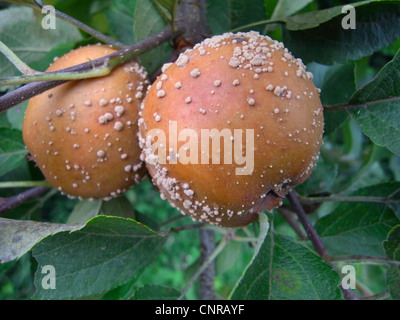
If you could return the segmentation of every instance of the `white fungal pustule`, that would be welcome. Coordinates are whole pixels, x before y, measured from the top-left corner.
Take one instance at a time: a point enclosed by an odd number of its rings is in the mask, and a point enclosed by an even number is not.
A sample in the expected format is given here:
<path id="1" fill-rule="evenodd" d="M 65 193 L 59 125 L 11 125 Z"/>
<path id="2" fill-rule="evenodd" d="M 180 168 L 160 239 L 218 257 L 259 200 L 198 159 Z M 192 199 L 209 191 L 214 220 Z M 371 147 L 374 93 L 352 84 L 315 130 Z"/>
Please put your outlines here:
<path id="1" fill-rule="evenodd" d="M 99 105 L 103 107 L 107 105 L 108 104 L 108 100 L 107 100 L 103 98 L 99 100 Z"/>
<path id="2" fill-rule="evenodd" d="M 106 124 L 112 120 L 114 119 L 114 115 L 112 113 L 108 112 L 105 113 L 98 118 L 98 122 L 101 124 Z"/>
<path id="3" fill-rule="evenodd" d="M 163 73 L 167 71 L 165 70 L 169 70 L 167 69 L 173 64 L 171 63 L 165 63 L 162 67 L 161 71 L 162 71 Z"/>
<path id="4" fill-rule="evenodd" d="M 221 85 L 221 80 L 215 80 L 213 84 L 214 84 L 215 87 L 220 87 Z"/>
<path id="5" fill-rule="evenodd" d="M 274 86 L 271 84 L 269 84 L 266 88 L 266 90 L 271 91 L 275 90 L 274 89 Z"/>
<path id="6" fill-rule="evenodd" d="M 125 107 L 122 106 L 122 105 L 118 105 L 114 107 L 114 111 L 115 111 L 117 117 L 122 117 L 120 116 L 124 115 L 125 111 Z"/>
<path id="7" fill-rule="evenodd" d="M 250 106 L 254 106 L 256 103 L 255 99 L 253 98 L 249 98 L 247 101 Z"/>
<path id="8" fill-rule="evenodd" d="M 165 90 L 161 89 L 157 91 L 157 96 L 158 98 L 162 98 L 166 96 L 166 94 Z"/>
<path id="9" fill-rule="evenodd" d="M 160 81 L 156 83 L 156 88 L 157 90 L 161 90 L 163 85 L 163 83 L 164 82 Z"/>
<path id="10" fill-rule="evenodd" d="M 97 157 L 101 158 L 105 157 L 105 151 L 103 150 L 98 150 L 96 154 L 97 156 Z"/>
<path id="11" fill-rule="evenodd" d="M 155 113 L 154 114 L 154 119 L 156 122 L 160 122 L 161 120 L 161 116 L 159 114 Z"/>
<path id="12" fill-rule="evenodd" d="M 189 61 L 189 57 L 187 55 L 183 54 L 181 54 L 176 61 L 176 65 L 181 68 L 182 68 L 186 67 Z"/>
<path id="13" fill-rule="evenodd" d="M 176 89 L 180 89 L 182 87 L 182 83 L 179 81 L 177 82 L 176 82 L 174 86 L 175 86 Z"/>
<path id="14" fill-rule="evenodd" d="M 283 91 L 283 88 L 279 87 L 281 86 L 276 86 L 274 90 L 274 94 L 277 96 L 280 96 Z"/>
<path id="15" fill-rule="evenodd" d="M 232 57 L 229 62 L 229 66 L 233 68 L 235 68 L 239 67 L 240 63 L 240 60 L 236 57 Z"/>
<path id="16" fill-rule="evenodd" d="M 122 122 L 118 121 L 116 121 L 114 125 L 114 129 L 117 131 L 121 131 L 122 130 L 124 126 Z"/>
<path id="17" fill-rule="evenodd" d="M 190 73 L 190 75 L 194 78 L 196 78 L 200 76 L 201 74 L 200 70 L 197 68 L 193 69 Z"/>
<path id="18" fill-rule="evenodd" d="M 189 96 L 185 98 L 185 103 L 190 104 L 192 102 L 192 98 Z"/>

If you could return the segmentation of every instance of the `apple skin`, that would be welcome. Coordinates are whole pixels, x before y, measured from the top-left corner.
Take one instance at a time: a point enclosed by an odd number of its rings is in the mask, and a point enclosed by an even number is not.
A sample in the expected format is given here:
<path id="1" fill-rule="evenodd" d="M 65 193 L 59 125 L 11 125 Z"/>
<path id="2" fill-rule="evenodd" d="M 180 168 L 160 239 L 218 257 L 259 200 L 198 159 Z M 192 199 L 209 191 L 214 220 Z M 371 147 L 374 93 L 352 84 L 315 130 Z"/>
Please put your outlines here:
<path id="1" fill-rule="evenodd" d="M 103 77 L 72 81 L 58 86 L 30 99 L 26 111 L 23 126 L 23 139 L 33 159 L 44 175 L 48 182 L 70 197 L 109 199 L 118 195 L 142 179 L 146 171 L 145 167 L 140 159 L 140 150 L 137 136 L 138 128 L 138 113 L 148 85 L 147 72 L 134 60 L 117 67 L 108 75 Z M 88 45 L 74 50 L 57 59 L 46 71 L 55 71 L 102 57 L 118 50 L 105 45 Z"/>
<path id="2" fill-rule="evenodd" d="M 259 211 L 272 209 L 282 204 L 282 200 L 291 189 L 302 182 L 310 175 L 319 155 L 324 128 L 323 111 L 318 90 L 312 80 L 312 76 L 300 59 L 296 59 L 281 43 L 253 32 L 235 34 L 229 33 L 207 39 L 181 54 L 175 63 L 165 65 L 162 73 L 150 87 L 143 102 L 139 127 L 139 137 L 143 151 L 142 158 L 145 162 L 154 184 L 159 188 L 161 195 L 184 214 L 197 221 L 224 227 L 242 227 L 257 220 Z M 190 138 L 185 138 L 186 129 L 194 130 L 199 138 L 203 129 L 218 129 L 217 134 L 230 129 L 232 152 L 221 138 L 219 150 L 211 151 L 212 139 L 209 139 L 209 148 L 202 149 L 201 143 L 190 145 Z M 181 163 L 190 156 L 184 153 L 189 151 L 199 154 L 197 163 Z M 246 154 L 253 155 L 254 163 L 235 161 L 235 157 Z M 210 160 L 208 164 L 199 160 L 204 150 L 209 150 Z M 157 143 L 159 131 L 165 132 L 166 139 L 161 148 Z M 175 122 L 178 135 L 177 142 L 174 146 L 171 128 Z M 240 151 L 233 145 L 240 137 L 243 142 Z M 233 136 L 234 130 L 242 130 L 243 136 Z M 160 155 L 164 151 L 169 157 L 165 162 Z M 175 159 L 178 153 L 177 163 L 171 163 L 170 159 Z M 213 158 L 220 159 L 219 163 L 212 163 Z M 223 161 L 226 154 L 231 161 Z M 245 145 L 252 139 L 254 144 Z"/>

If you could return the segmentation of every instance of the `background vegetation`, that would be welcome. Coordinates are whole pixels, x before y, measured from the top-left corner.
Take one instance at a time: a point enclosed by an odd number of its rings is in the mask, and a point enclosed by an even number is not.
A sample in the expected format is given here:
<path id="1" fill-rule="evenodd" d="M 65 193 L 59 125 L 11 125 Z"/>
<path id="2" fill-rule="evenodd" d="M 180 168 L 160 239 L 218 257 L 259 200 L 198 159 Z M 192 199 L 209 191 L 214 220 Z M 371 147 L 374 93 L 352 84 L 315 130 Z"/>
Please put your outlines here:
<path id="1" fill-rule="evenodd" d="M 365 1 L 353 3 L 356 9 L 356 29 L 343 30 L 341 23 L 345 15 L 340 10 L 350 1 L 330 0 L 209 0 L 196 2 L 205 4 L 206 24 L 210 35 L 231 31 L 257 30 L 283 42 L 295 56 L 303 60 L 314 75 L 314 82 L 321 90 L 326 126 L 321 156 L 311 177 L 292 192 L 282 208 L 260 215 L 260 221 L 245 228 L 232 230 L 200 225 L 181 215 L 160 197 L 148 179 L 118 198 L 108 202 L 71 200 L 48 186 L 40 172 L 28 158 L 22 139 L 21 129 L 26 101 L 12 108 L 4 101 L 20 85 L 3 82 L 0 91 L 0 177 L 0 299 L 68 299 L 82 298 L 111 299 L 198 299 L 208 297 L 225 299 L 400 299 L 400 53 L 400 1 Z M 171 0 L 69 0 L 51 0 L 45 2 L 128 47 L 169 27 L 179 2 Z M 43 72 L 55 57 L 82 45 L 100 41 L 70 23 L 58 19 L 56 30 L 44 30 L 40 24 L 42 17 L 31 0 L 0 2 L 0 40 L 33 69 Z M 153 79 L 164 62 L 177 56 L 177 41 L 170 40 L 139 56 Z M 56 290 L 43 290 L 41 267 L 52 264 L 57 272 Z M 354 290 L 340 289 L 343 265 L 355 266 L 357 284 Z M 0 78 L 19 76 L 20 72 L 2 55 L 0 59 Z M 200 247 L 211 250 L 211 258 L 202 256 Z M 199 275 L 207 267 L 211 280 Z M 191 28 L 190 21 L 173 26 Z M 210 229 L 211 242 L 201 233 Z M 213 290 L 205 289 L 207 282 L 213 282 Z"/>

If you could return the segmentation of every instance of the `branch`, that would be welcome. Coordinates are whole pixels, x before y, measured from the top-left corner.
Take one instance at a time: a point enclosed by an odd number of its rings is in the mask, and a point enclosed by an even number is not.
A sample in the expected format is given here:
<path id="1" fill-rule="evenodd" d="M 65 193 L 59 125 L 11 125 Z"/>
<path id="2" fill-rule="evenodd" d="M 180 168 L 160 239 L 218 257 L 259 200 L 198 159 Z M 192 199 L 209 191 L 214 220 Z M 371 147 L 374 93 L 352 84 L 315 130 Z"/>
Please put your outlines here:
<path id="1" fill-rule="evenodd" d="M 299 200 L 294 190 L 291 190 L 288 195 L 288 199 L 297 215 L 307 234 L 317 252 L 324 260 L 328 257 L 328 253 L 321 239 L 309 220 L 306 213 Z"/>
<path id="2" fill-rule="evenodd" d="M 60 70 L 56 73 L 69 72 L 84 72 L 92 70 L 105 64 L 111 69 L 112 69 L 123 63 L 128 61 L 149 50 L 158 46 L 163 43 L 172 39 L 183 33 L 183 31 L 173 31 L 170 27 L 164 30 L 125 49 L 122 49 L 110 55 L 68 68 Z M 24 101 L 29 99 L 45 91 L 67 82 L 66 80 L 54 80 L 50 81 L 41 81 L 28 84 L 4 95 L 0 97 L 0 113 L 1 113 Z"/>
<path id="3" fill-rule="evenodd" d="M 6 199 L 5 200 L 0 202 L 0 214 L 12 209 L 29 200 L 30 199 L 35 198 L 42 194 L 50 189 L 49 187 L 45 187 L 39 186 L 40 187 L 35 187 L 25 191 L 19 194 Z"/>
<path id="4" fill-rule="evenodd" d="M 0 182 L 0 188 L 22 188 L 41 187 L 51 187 L 51 186 L 46 180 L 42 181 L 37 181 L 31 180 L 29 181 L 16 181 Z"/>
<path id="5" fill-rule="evenodd" d="M 297 221 L 293 218 L 293 212 L 284 208 L 278 208 L 277 210 L 285 220 L 289 224 L 299 237 L 299 239 L 304 240 L 307 238 L 303 231 L 299 226 Z"/>
<path id="6" fill-rule="evenodd" d="M 294 210 L 297 214 L 299 219 L 307 233 L 308 236 L 317 252 L 321 257 L 325 261 L 331 265 L 333 269 L 337 271 L 335 267 L 329 261 L 329 255 L 321 239 L 309 220 L 306 213 L 299 200 L 294 190 L 291 190 L 288 194 L 288 198 Z M 344 289 L 341 285 L 340 287 L 346 300 L 357 300 L 361 298 L 350 289 Z M 340 277 L 340 272 L 337 272 L 339 275 Z"/>
<path id="7" fill-rule="evenodd" d="M 14 85 L 19 84 L 23 84 L 40 81 L 63 81 L 78 80 L 91 78 L 105 76 L 111 73 L 111 69 L 106 60 L 105 63 L 99 67 L 95 67 L 91 70 L 79 72 L 66 72 L 62 71 L 46 72 L 39 72 L 35 74 L 17 76 L 6 78 L 0 79 L 0 86 Z"/>
<path id="8" fill-rule="evenodd" d="M 172 228 L 171 229 L 172 232 L 179 232 L 185 230 L 200 229 L 206 227 L 206 225 L 202 223 L 196 223 L 192 224 L 186 225 L 174 227 Z"/>
<path id="9" fill-rule="evenodd" d="M 159 230 L 163 227 L 176 221 L 181 219 L 185 217 L 185 216 L 181 214 L 176 216 L 175 216 L 155 226 L 154 229 Z"/>
<path id="10" fill-rule="evenodd" d="M 177 300 L 182 300 L 197 279 L 209 265 L 211 263 L 215 260 L 215 259 L 221 252 L 229 241 L 230 240 L 230 236 L 225 236 L 220 242 L 218 245 L 207 258 L 197 270 L 188 283 L 182 291 L 180 296 Z"/>
<path id="11" fill-rule="evenodd" d="M 215 289 L 214 285 L 215 277 L 215 262 L 210 262 L 209 264 L 200 275 L 200 300 L 215 300 Z M 209 229 L 199 229 L 200 243 L 200 251 L 201 255 L 200 258 L 200 262 L 203 263 L 207 260 L 208 256 L 215 250 L 215 240 L 214 231 Z"/>

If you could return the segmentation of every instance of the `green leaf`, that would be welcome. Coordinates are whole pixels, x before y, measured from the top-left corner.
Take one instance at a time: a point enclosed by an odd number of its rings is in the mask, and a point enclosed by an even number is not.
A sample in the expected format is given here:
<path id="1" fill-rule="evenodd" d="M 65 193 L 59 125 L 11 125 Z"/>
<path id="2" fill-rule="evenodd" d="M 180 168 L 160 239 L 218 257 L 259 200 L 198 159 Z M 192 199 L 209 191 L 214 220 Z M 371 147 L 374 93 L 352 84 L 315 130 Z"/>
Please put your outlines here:
<path id="1" fill-rule="evenodd" d="M 158 285 L 147 285 L 136 290 L 133 295 L 132 300 L 176 300 L 180 296 L 180 292 L 177 290 L 173 288 L 166 287 Z"/>
<path id="2" fill-rule="evenodd" d="M 103 201 L 100 209 L 100 213 L 99 214 L 107 215 L 116 216 L 127 218 L 135 219 L 135 211 L 132 205 L 125 195 L 120 196 L 112 199 L 108 201 Z"/>
<path id="3" fill-rule="evenodd" d="M 259 250 L 254 257 L 236 286 L 230 298 L 234 300 L 278 300 L 289 299 L 293 300 L 304 299 L 308 300 L 321 299 L 330 299 L 328 300 L 340 299 L 342 295 L 339 288 L 340 278 L 336 272 L 318 256 L 307 248 L 297 243 L 292 239 L 286 236 L 269 232 L 265 238 Z"/>
<path id="4" fill-rule="evenodd" d="M 101 298 L 103 300 L 125 300 L 132 296 L 132 292 L 135 290 L 134 285 L 137 279 L 135 276 L 134 278 L 122 285 L 111 290 L 106 292 Z"/>
<path id="5" fill-rule="evenodd" d="M 179 0 L 156 0 L 159 4 L 165 8 L 171 13 L 173 13 L 175 7 L 178 1 Z"/>
<path id="6" fill-rule="evenodd" d="M 289 30 L 294 31 L 310 29 L 317 27 L 322 24 L 331 20 L 341 15 L 343 6 L 337 6 L 330 8 L 309 12 L 289 17 L 286 21 L 286 28 Z M 359 2 L 358 6 L 371 2 L 376 0 L 371 1 L 363 1 Z M 358 5 L 354 3 L 352 4 L 355 8 Z"/>
<path id="7" fill-rule="evenodd" d="M 358 105 L 362 105 L 357 108 L 348 109 L 348 113 L 360 127 L 365 135 L 369 137 L 373 142 L 380 146 L 383 146 L 395 154 L 400 155 L 400 50 L 393 59 L 393 60 L 386 64 L 372 81 L 356 92 L 350 99 L 349 104 Z"/>
<path id="8" fill-rule="evenodd" d="M 221 34 L 229 31 L 231 27 L 231 6 L 229 0 L 209 0 L 207 8 L 207 20 L 209 28 L 212 34 Z"/>
<path id="9" fill-rule="evenodd" d="M 59 224 L 31 221 L 25 221 L 0 218 L 0 260 L 2 263 L 14 260 L 19 258 L 29 251 L 35 245 L 44 238 L 50 235 L 63 231 L 71 231 L 79 229 L 82 225 Z"/>
<path id="10" fill-rule="evenodd" d="M 55 57 L 60 57 L 74 49 L 77 46 L 87 45 L 85 44 L 83 39 L 82 44 L 80 41 L 76 42 L 72 42 L 62 43 L 55 46 L 51 49 L 44 55 L 38 60 L 35 61 L 30 64 L 31 67 L 36 70 L 46 70 L 53 61 L 54 61 Z"/>
<path id="11" fill-rule="evenodd" d="M 266 20 L 266 11 L 264 3 L 264 0 L 232 0 L 230 2 L 231 6 L 231 10 L 232 28 L 236 28 L 259 21 Z M 254 30 L 262 32 L 264 27 L 263 26 L 254 29 Z"/>
<path id="12" fill-rule="evenodd" d="M 67 223 L 69 224 L 80 223 L 84 223 L 99 214 L 102 203 L 102 200 L 90 200 L 84 199 L 86 200 L 79 201 L 76 205 L 68 218 Z"/>
<path id="13" fill-rule="evenodd" d="M 310 195 L 328 191 L 334 183 L 338 173 L 338 164 L 324 161 L 323 157 L 318 157 L 317 164 L 313 170 L 311 176 L 305 181 L 301 184 L 296 187 L 297 192 L 303 195 Z"/>
<path id="14" fill-rule="evenodd" d="M 6 111 L 8 121 L 11 125 L 11 128 L 17 129 L 21 131 L 22 131 L 23 120 L 24 118 L 25 112 L 28 102 L 26 101 Z"/>
<path id="15" fill-rule="evenodd" d="M 386 256 L 390 259 L 394 261 L 400 261 L 400 225 L 396 225 L 388 234 L 387 238 L 383 243 L 385 251 Z"/>
<path id="16" fill-rule="evenodd" d="M 158 11 L 154 6 L 151 1 L 145 0 L 137 0 L 134 16 L 134 32 L 136 41 L 140 41 L 165 29 L 167 25 L 166 23 Z M 164 44 L 144 54 L 140 57 L 142 63 L 150 74 L 156 71 L 169 58 L 172 53 L 172 48 L 170 48 L 168 44 Z"/>
<path id="17" fill-rule="evenodd" d="M 360 129 L 353 121 L 349 121 L 345 126 L 343 132 L 345 136 L 346 156 L 360 159 L 362 156 L 362 160 L 354 173 L 350 177 L 346 175 L 341 175 L 340 180 L 338 179 L 332 189 L 332 193 L 341 193 L 343 194 L 363 187 L 372 185 L 387 180 L 387 178 L 376 177 L 378 168 L 380 167 L 382 162 L 391 155 L 388 150 L 375 144 L 371 144 L 370 148 L 366 149 L 363 149 L 363 140 L 365 139 Z M 389 205 L 394 206 L 394 204 L 390 204 Z"/>
<path id="18" fill-rule="evenodd" d="M 399 207 L 392 203 L 381 203 L 354 202 L 350 203 L 340 203 L 333 212 L 317 221 L 315 227 L 323 242 L 331 255 L 352 254 L 363 255 L 380 256 L 384 255 L 382 243 L 384 241 L 389 230 L 399 223 L 399 218 L 395 215 L 393 211 L 398 213 Z M 393 199 L 398 199 L 400 195 L 400 182 L 390 182 L 360 189 L 355 191 L 350 194 L 351 196 L 374 197 L 390 197 Z"/>
<path id="19" fill-rule="evenodd" d="M 271 16 L 271 19 L 284 18 L 288 17 L 297 12 L 313 1 L 311 0 L 299 0 L 295 1 L 291 0 L 279 0 L 275 7 L 273 12 Z"/>
<path id="20" fill-rule="evenodd" d="M 124 194 L 120 196 L 107 201 L 99 199 L 92 200 L 86 199 L 78 202 L 68 218 L 67 223 L 83 223 L 98 215 L 118 216 L 128 218 L 135 219 L 135 212 L 131 204 Z"/>
<path id="21" fill-rule="evenodd" d="M 400 26 L 399 22 L 400 12 L 400 3 L 396 1 L 365 1 L 351 4 L 356 8 L 356 29 L 344 29 L 342 26 L 342 21 L 346 14 L 341 14 L 342 6 L 335 7 L 323 10 L 315 11 L 293 16 L 286 19 L 286 24 L 283 28 L 283 36 L 284 42 L 288 48 L 292 51 L 295 56 L 302 58 L 304 62 L 315 61 L 324 64 L 344 63 L 350 60 L 357 60 L 385 47 L 390 43 L 396 40 L 400 35 Z"/>
<path id="22" fill-rule="evenodd" d="M 16 55 L 26 63 L 30 64 L 41 59 L 53 48 L 59 44 L 69 42 L 76 42 L 82 38 L 77 28 L 64 21 L 56 19 L 56 29 L 43 29 L 34 14 L 33 9 L 24 7 L 11 7 L 11 8 L 0 11 L 0 40 L 4 42 Z M 19 75 L 19 71 L 1 54 L 0 57 L 0 71 L 1 77 L 6 77 Z"/>
<path id="23" fill-rule="evenodd" d="M 392 299 L 399 300 L 400 300 L 400 267 L 396 265 L 392 265 L 388 267 L 387 273 L 386 282 L 388 286 L 390 294 Z"/>
<path id="24" fill-rule="evenodd" d="M 347 102 L 355 91 L 356 90 L 354 70 L 354 63 L 349 62 L 343 65 L 336 65 L 329 67 L 325 74 L 321 87 L 321 100 L 323 105 L 333 105 Z M 324 122 L 325 120 L 324 134 L 326 135 L 332 132 L 341 126 L 348 117 L 345 111 L 336 111 L 332 112 L 324 112 Z"/>
<path id="25" fill-rule="evenodd" d="M 395 226 L 389 233 L 387 238 L 384 242 L 385 253 L 388 258 L 394 261 L 400 261 L 400 225 Z M 391 297 L 393 299 L 400 300 L 400 266 L 396 265 L 389 265 L 386 276 L 386 282 L 388 286 Z"/>
<path id="26" fill-rule="evenodd" d="M 37 289 L 35 298 L 42 299 L 56 299 L 77 298 L 101 294 L 109 290 L 120 286 L 135 277 L 143 271 L 145 267 L 152 263 L 160 251 L 166 239 L 145 226 L 133 220 L 119 217 L 97 216 L 87 222 L 84 227 L 72 233 L 62 232 L 46 238 L 33 248 L 33 255 L 38 263 L 38 270 L 35 276 L 35 285 Z M 39 270 L 46 265 L 52 265 L 56 272 L 56 290 L 46 290 L 41 287 L 43 276 Z"/>
<path id="27" fill-rule="evenodd" d="M 137 0 L 114 0 L 109 8 L 105 9 L 105 15 L 109 24 L 110 30 L 116 35 L 117 39 L 123 43 L 130 44 L 135 43 L 134 28 L 134 14 Z"/>
<path id="28" fill-rule="evenodd" d="M 233 267 L 235 263 L 238 259 L 240 259 L 242 251 L 242 245 L 243 244 L 238 241 L 229 241 L 227 244 L 218 256 L 215 263 L 216 270 L 217 274 L 222 274 Z"/>
<path id="29" fill-rule="evenodd" d="M 0 127 L 0 176 L 2 176 L 21 165 L 23 162 L 27 153 L 28 153 L 26 149 L 22 138 L 22 134 L 20 130 L 7 128 L 5 127 Z"/>
<path id="30" fill-rule="evenodd" d="M 4 0 L 5 2 L 14 3 L 12 4 L 22 5 L 34 8 L 37 8 L 38 6 L 35 1 L 36 0 Z"/>

